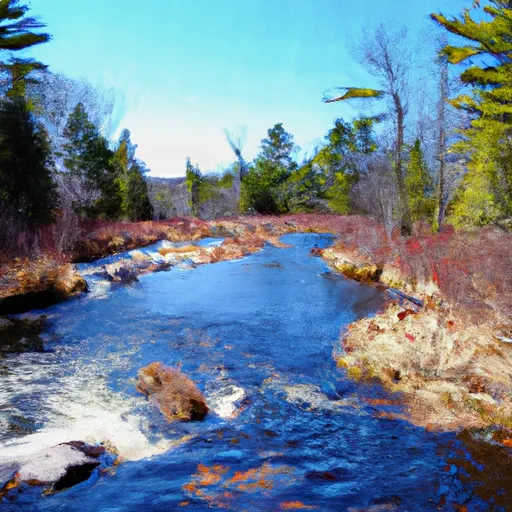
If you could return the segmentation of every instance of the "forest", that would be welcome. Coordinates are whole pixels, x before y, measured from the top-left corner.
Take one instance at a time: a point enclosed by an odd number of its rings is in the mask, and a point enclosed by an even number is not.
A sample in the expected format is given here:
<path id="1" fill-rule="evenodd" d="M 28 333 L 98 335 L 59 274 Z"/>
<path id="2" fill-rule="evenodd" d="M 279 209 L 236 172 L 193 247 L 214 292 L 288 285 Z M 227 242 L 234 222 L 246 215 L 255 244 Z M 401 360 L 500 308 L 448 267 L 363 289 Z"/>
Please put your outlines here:
<path id="1" fill-rule="evenodd" d="M 507 2 L 498 1 L 451 18 L 432 13 L 432 24 L 440 27 L 430 42 L 432 61 L 421 70 L 412 69 L 407 29 L 381 26 L 366 30 L 354 51 L 363 67 L 376 81 L 380 89 L 367 89 L 363 83 L 340 89 L 340 95 L 323 98 L 327 103 L 352 102 L 366 114 L 350 120 L 337 119 L 314 153 L 297 162 L 298 148 L 282 123 L 276 123 L 262 140 L 260 152 L 252 162 L 243 158 L 243 138 L 225 132 L 237 159 L 227 170 L 203 173 L 190 157 L 184 165 L 185 185 L 158 184 L 147 178 L 149 169 L 138 157 L 128 129 L 123 129 L 117 141 L 110 140 L 115 94 L 97 90 L 87 82 L 52 73 L 45 64 L 17 53 L 51 40 L 43 21 L 31 18 L 27 7 L 18 1 L 3 1 L 0 14 L 2 62 L 0 142 L 1 146 L 0 181 L 1 220 L 0 251 L 13 254 L 36 251 L 41 247 L 41 227 L 51 226 L 52 246 L 64 253 L 72 248 L 81 229 L 90 221 L 119 221 L 162 220 L 180 213 L 208 219 L 243 214 L 329 213 L 370 215 L 384 225 L 389 236 L 398 228 L 403 235 L 411 235 L 414 223 L 423 222 L 435 233 L 446 224 L 462 230 L 492 224 L 509 229 L 512 212 L 512 186 L 510 122 L 510 22 Z M 418 96 L 412 79 L 431 84 Z M 485 22 L 475 22 L 484 15 Z"/>

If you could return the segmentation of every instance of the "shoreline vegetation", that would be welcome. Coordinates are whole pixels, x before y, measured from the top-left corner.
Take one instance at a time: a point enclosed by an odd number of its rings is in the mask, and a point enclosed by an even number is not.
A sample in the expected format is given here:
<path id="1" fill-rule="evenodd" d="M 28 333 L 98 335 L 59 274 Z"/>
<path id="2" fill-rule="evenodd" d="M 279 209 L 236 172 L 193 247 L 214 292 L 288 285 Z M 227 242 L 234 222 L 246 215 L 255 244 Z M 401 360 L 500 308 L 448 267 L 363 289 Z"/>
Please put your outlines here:
<path id="1" fill-rule="evenodd" d="M 0 307 L 3 313 L 15 313 L 18 304 L 32 305 L 31 298 L 38 293 L 51 299 L 47 306 L 86 290 L 72 262 L 87 261 L 138 248 L 163 240 L 183 243 L 197 241 L 206 237 L 222 237 L 226 241 L 219 247 L 183 246 L 171 251 L 174 258 L 192 260 L 196 265 L 241 258 L 258 251 L 267 243 L 284 248 L 278 237 L 291 232 L 329 233 L 336 236 L 334 244 L 325 250 L 312 248 L 312 257 L 321 256 L 330 267 L 349 278 L 397 290 L 422 301 L 423 307 L 413 307 L 415 303 L 390 297 L 384 309 L 371 318 L 364 318 L 351 324 L 341 337 L 337 365 L 353 380 L 376 380 L 393 393 L 397 393 L 407 412 L 407 419 L 417 425 L 433 430 L 486 429 L 486 438 L 512 448 L 512 376 L 509 370 L 512 365 L 511 321 L 512 303 L 512 275 L 509 270 L 512 259 L 512 234 L 496 228 L 482 228 L 471 234 L 446 230 L 434 235 L 419 226 L 411 238 L 398 237 L 388 242 L 383 228 L 377 222 L 362 216 L 304 215 L 238 217 L 207 222 L 193 218 L 180 218 L 162 222 L 103 224 L 77 242 L 76 250 L 68 256 L 41 255 L 38 259 L 6 261 L 0 269 Z M 157 265 L 139 265 L 142 257 L 130 259 L 128 271 L 141 273 L 164 269 Z M 15 305 L 14 311 L 6 311 L 10 303 Z"/>

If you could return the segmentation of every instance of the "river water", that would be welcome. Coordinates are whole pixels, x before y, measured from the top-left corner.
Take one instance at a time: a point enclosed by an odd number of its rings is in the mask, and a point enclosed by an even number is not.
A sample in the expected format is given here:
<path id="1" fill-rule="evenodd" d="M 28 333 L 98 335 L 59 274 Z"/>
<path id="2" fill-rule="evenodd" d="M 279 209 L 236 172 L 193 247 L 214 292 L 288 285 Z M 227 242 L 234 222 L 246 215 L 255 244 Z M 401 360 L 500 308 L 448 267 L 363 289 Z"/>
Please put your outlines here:
<path id="1" fill-rule="evenodd" d="M 372 510 L 422 511 L 455 509 L 454 504 L 465 503 L 466 510 L 490 510 L 494 498 L 475 493 L 475 481 L 461 478 L 462 465 L 453 461 L 457 450 L 470 460 L 455 434 L 436 435 L 401 419 L 390 419 L 390 413 L 403 414 L 397 405 L 374 405 L 387 396 L 377 385 L 352 383 L 336 365 L 333 353 L 338 349 L 340 332 L 353 320 L 375 313 L 384 302 L 383 291 L 331 274 L 322 259 L 309 256 L 312 246 L 326 247 L 333 241 L 328 235 L 294 234 L 283 237 L 289 249 L 270 247 L 242 260 L 199 266 L 178 265 L 169 271 L 145 275 L 129 286 L 111 285 L 89 275 L 111 259 L 80 266 L 91 284 L 92 293 L 45 310 L 50 326 L 45 335 L 45 351 L 9 355 L 0 362 L 0 465 L 5 479 L 15 458 L 64 441 L 84 440 L 114 444 L 124 460 L 111 474 L 95 474 L 89 481 L 63 492 L 43 497 L 37 487 L 0 503 L 1 510 L 81 511 L 224 510 L 270 511 L 312 507 L 321 511 Z M 213 410 L 203 422 L 168 424 L 154 404 L 136 391 L 134 383 L 139 369 L 154 361 L 181 368 L 202 389 Z M 231 409 L 230 396 L 239 398 Z"/>

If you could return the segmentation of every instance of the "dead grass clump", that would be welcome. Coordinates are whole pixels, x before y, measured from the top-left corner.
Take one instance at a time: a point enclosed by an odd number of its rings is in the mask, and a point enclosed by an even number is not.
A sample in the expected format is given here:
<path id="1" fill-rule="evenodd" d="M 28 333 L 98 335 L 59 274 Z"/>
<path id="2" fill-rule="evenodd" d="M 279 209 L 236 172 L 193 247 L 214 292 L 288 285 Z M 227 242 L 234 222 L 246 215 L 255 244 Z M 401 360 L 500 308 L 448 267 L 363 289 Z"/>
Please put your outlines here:
<path id="1" fill-rule="evenodd" d="M 483 324 L 477 325 L 466 322 L 465 317 L 442 310 L 427 309 L 416 314 L 399 317 L 400 307 L 392 305 L 371 319 L 366 318 L 351 324 L 343 341 L 345 353 L 337 365 L 347 369 L 348 377 L 355 379 L 376 377 L 392 390 L 404 393 L 405 401 L 409 404 L 413 421 L 421 425 L 432 424 L 454 427 L 465 425 L 484 426 L 496 423 L 498 411 L 512 408 L 512 403 L 508 391 L 512 386 L 512 378 L 509 369 L 512 364 L 512 353 L 508 347 L 493 338 L 491 326 Z M 497 350 L 489 350 L 496 345 Z"/>
<path id="2" fill-rule="evenodd" d="M 158 249 L 158 251 L 161 255 L 165 256 L 167 254 L 177 254 L 190 253 L 199 251 L 199 248 L 197 246 L 189 245 L 184 245 L 186 246 L 176 247 L 162 247 Z"/>
<path id="3" fill-rule="evenodd" d="M 204 397 L 192 380 L 182 374 L 180 370 L 164 366 L 157 361 L 139 370 L 136 388 L 156 403 L 166 418 L 170 421 L 198 421 L 204 419 L 209 410 Z"/>

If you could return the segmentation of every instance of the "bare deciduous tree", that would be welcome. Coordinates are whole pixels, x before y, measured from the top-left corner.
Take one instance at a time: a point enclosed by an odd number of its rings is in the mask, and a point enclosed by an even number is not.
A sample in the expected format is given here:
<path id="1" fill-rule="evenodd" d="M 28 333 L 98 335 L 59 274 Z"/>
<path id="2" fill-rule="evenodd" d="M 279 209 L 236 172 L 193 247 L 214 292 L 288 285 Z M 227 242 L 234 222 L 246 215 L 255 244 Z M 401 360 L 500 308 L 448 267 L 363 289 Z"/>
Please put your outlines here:
<path id="1" fill-rule="evenodd" d="M 28 93 L 36 105 L 36 113 L 43 123 L 57 152 L 61 146 L 64 129 L 69 115 L 79 102 L 83 104 L 89 119 L 108 140 L 116 129 L 120 120 L 119 117 L 123 110 L 122 98 L 112 89 L 108 90 L 96 88 L 87 81 L 74 79 L 46 71 L 41 73 L 41 79 L 30 85 Z"/>
<path id="2" fill-rule="evenodd" d="M 412 56 L 410 54 L 406 28 L 393 31 L 386 29 L 382 23 L 373 31 L 364 30 L 361 40 L 355 51 L 357 58 L 369 73 L 377 79 L 380 89 L 341 87 L 345 92 L 343 96 L 326 100 L 328 102 L 344 101 L 349 99 L 364 98 L 387 99 L 387 112 L 380 117 L 392 118 L 394 127 L 394 142 L 392 150 L 393 156 L 392 163 L 400 197 L 401 211 L 401 226 L 404 234 L 411 234 L 411 222 L 406 195 L 404 172 L 404 148 L 406 121 L 409 105 L 409 76 Z"/>
<path id="3" fill-rule="evenodd" d="M 390 240 L 394 231 L 400 227 L 401 223 L 401 212 L 400 195 L 392 167 L 389 160 L 386 155 L 379 153 L 366 156 L 360 167 L 361 176 L 359 182 L 354 186 L 351 192 L 351 201 L 357 210 L 361 210 L 377 219 L 383 223 L 388 240 Z"/>

